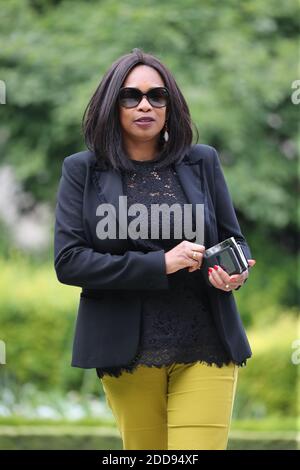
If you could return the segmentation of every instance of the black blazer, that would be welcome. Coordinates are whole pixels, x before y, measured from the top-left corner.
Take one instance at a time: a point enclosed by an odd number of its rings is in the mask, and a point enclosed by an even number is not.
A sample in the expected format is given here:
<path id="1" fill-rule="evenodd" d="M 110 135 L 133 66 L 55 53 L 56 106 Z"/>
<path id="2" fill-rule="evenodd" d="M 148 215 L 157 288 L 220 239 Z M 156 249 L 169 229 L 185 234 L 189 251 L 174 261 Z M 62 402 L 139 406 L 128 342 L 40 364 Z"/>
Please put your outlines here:
<path id="1" fill-rule="evenodd" d="M 91 151 L 83 151 L 64 158 L 57 196 L 57 202 L 55 212 L 54 261 L 57 278 L 61 283 L 82 287 L 81 291 L 73 347 L 72 366 L 86 368 L 117 367 L 127 365 L 136 355 L 139 341 L 141 313 L 141 291 L 146 289 L 154 292 L 158 289 L 168 289 L 168 279 L 165 266 L 164 250 L 145 252 L 131 249 L 135 241 L 131 239 L 110 239 L 100 240 L 96 233 L 96 226 L 100 219 L 96 214 L 97 205 L 106 202 L 115 205 L 118 224 L 118 208 L 119 196 L 123 194 L 122 180 L 119 170 L 95 170 L 96 157 Z M 190 151 L 180 163 L 174 165 L 183 188 L 195 214 L 195 204 L 204 204 L 205 224 L 205 237 L 204 244 L 206 249 L 233 235 L 241 246 L 247 258 L 251 258 L 250 250 L 241 231 L 224 177 L 219 157 L 214 147 L 202 144 L 192 145 Z M 206 285 L 212 312 L 221 338 L 231 358 L 237 363 L 241 363 L 252 354 L 236 305 L 233 293 L 223 291 L 212 286 Z M 190 274 L 201 276 L 208 276 L 202 269 Z"/>

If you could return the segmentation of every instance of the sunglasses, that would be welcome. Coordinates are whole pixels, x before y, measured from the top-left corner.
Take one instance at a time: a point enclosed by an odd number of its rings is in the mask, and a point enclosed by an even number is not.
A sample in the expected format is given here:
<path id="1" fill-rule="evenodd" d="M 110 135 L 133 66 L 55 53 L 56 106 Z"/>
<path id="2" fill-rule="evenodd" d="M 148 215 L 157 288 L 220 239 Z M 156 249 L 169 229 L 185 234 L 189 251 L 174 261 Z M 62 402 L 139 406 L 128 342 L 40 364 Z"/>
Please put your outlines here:
<path id="1" fill-rule="evenodd" d="M 140 103 L 144 96 L 146 96 L 148 101 L 152 106 L 157 108 L 161 108 L 166 106 L 169 100 L 169 93 L 166 87 L 156 87 L 151 89 L 144 93 L 140 90 L 136 88 L 130 87 L 122 87 L 119 92 L 119 101 L 120 105 L 126 108 L 134 108 Z"/>

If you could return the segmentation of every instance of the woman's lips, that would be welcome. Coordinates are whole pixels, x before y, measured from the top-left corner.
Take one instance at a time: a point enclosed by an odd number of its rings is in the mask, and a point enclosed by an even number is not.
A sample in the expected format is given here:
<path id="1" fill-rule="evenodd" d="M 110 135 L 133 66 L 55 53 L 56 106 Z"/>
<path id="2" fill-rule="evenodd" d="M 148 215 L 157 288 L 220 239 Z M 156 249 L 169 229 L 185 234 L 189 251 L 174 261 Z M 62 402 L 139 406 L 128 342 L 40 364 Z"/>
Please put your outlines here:
<path id="1" fill-rule="evenodd" d="M 141 127 L 147 127 L 152 126 L 150 125 L 154 123 L 154 120 L 136 120 L 138 121 L 134 121 L 134 123 Z"/>

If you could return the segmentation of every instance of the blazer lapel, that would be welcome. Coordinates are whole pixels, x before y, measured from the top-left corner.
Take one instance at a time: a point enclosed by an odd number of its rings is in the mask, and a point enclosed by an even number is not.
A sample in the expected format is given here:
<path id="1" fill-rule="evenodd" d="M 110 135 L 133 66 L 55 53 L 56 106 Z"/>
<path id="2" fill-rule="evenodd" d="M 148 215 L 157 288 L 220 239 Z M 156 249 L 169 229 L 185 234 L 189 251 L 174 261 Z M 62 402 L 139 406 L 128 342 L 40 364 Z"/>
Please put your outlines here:
<path id="1" fill-rule="evenodd" d="M 196 220 L 196 204 L 204 204 L 204 212 L 206 212 L 205 208 L 206 204 L 206 199 L 203 180 L 203 161 L 201 155 L 198 154 L 191 159 L 191 155 L 186 155 L 180 163 L 175 163 L 174 166 L 180 182 L 189 203 L 192 204 L 192 213 L 194 224 Z M 112 204 L 116 210 L 116 218 L 119 225 L 120 232 L 122 233 L 134 243 L 127 233 L 127 229 L 126 225 L 127 219 L 127 215 L 121 219 L 118 215 L 122 213 L 122 209 L 126 210 L 126 206 L 120 207 L 119 196 L 125 196 L 123 189 L 122 178 L 119 170 L 109 169 L 110 170 L 100 171 L 94 170 L 94 181 L 99 198 L 103 202 Z M 204 240 L 196 240 L 197 243 L 204 244 Z"/>

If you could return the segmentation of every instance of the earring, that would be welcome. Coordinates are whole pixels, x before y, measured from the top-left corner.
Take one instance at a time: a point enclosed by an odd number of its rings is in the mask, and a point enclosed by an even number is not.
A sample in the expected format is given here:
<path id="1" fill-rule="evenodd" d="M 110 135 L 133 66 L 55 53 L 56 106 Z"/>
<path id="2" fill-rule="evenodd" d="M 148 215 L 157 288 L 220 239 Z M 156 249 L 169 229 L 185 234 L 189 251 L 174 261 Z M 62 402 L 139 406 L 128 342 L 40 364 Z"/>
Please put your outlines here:
<path id="1" fill-rule="evenodd" d="M 169 138 L 169 135 L 167 130 L 167 126 L 165 126 L 164 138 L 165 142 L 168 142 Z"/>

